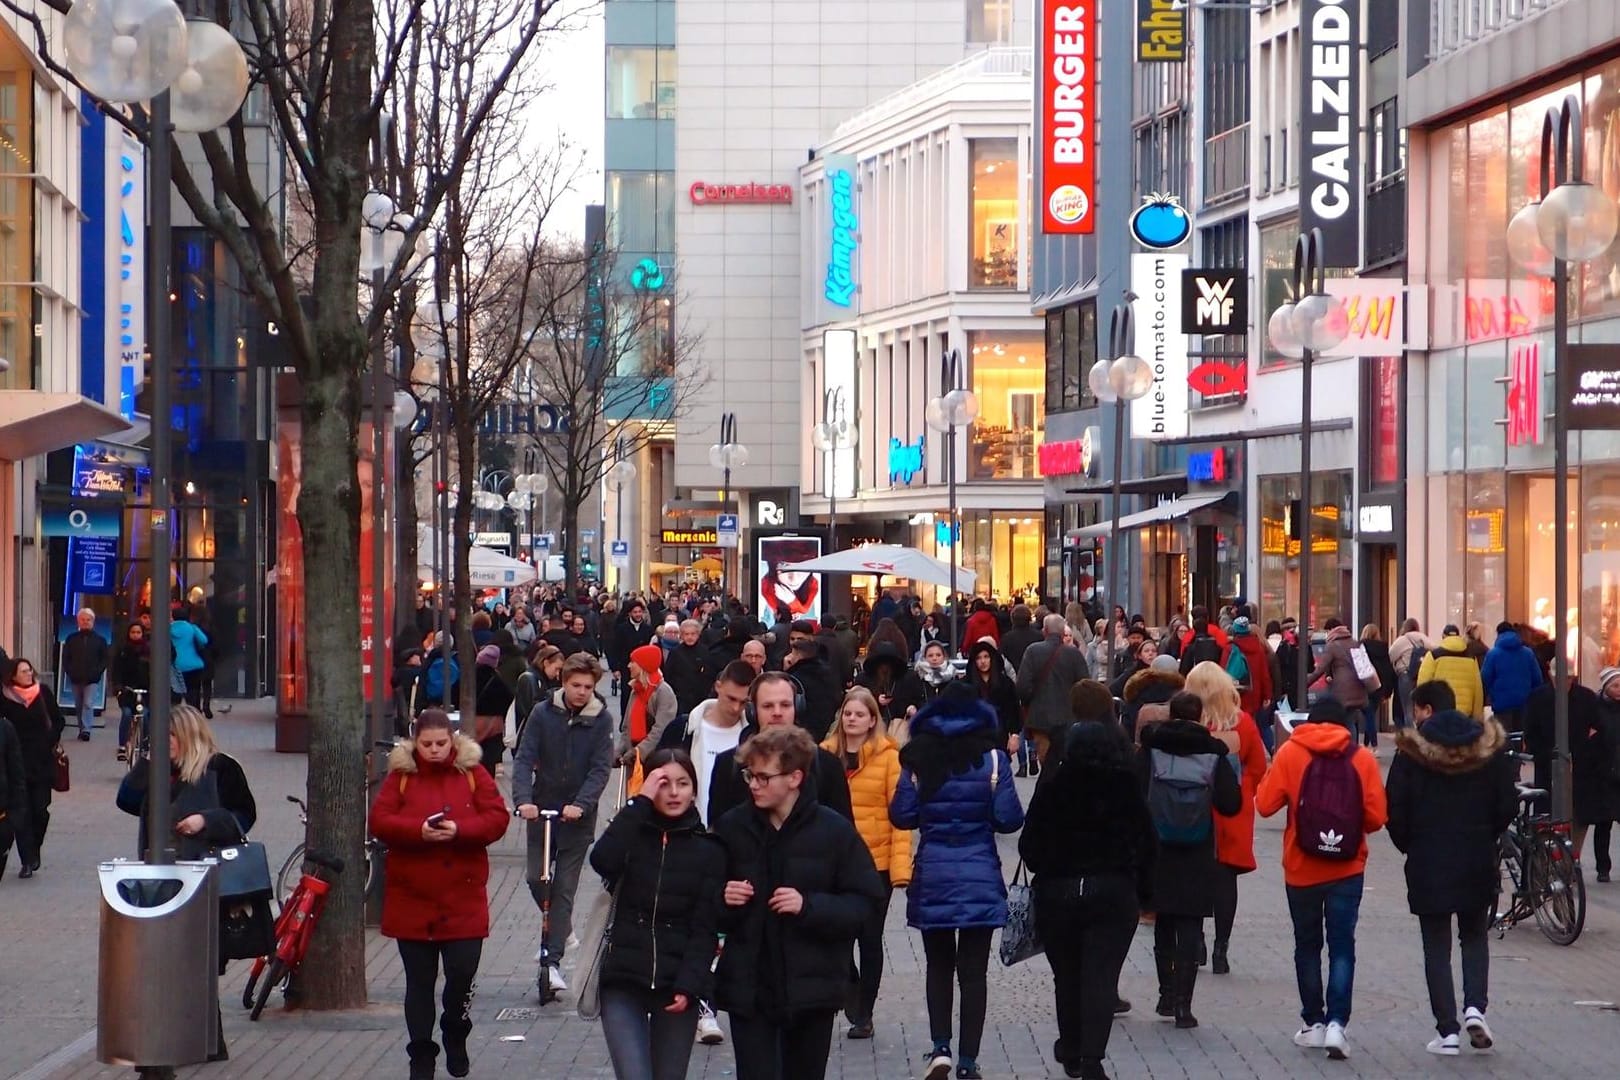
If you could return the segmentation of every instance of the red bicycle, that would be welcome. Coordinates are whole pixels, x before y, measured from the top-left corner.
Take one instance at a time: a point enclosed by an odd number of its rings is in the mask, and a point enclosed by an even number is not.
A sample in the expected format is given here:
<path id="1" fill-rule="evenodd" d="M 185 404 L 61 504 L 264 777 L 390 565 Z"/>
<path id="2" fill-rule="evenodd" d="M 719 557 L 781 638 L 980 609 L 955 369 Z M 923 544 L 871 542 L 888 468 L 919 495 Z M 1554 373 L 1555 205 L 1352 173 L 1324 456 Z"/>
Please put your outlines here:
<path id="1" fill-rule="evenodd" d="M 307 952 L 330 888 L 330 881 L 312 871 L 311 867 L 335 875 L 342 872 L 344 864 L 342 859 L 306 850 L 302 876 L 291 896 L 284 902 L 275 926 L 275 947 L 271 954 L 256 959 L 243 992 L 242 1005 L 250 1010 L 250 1020 L 258 1021 L 274 988 L 284 983 L 299 970 Z"/>

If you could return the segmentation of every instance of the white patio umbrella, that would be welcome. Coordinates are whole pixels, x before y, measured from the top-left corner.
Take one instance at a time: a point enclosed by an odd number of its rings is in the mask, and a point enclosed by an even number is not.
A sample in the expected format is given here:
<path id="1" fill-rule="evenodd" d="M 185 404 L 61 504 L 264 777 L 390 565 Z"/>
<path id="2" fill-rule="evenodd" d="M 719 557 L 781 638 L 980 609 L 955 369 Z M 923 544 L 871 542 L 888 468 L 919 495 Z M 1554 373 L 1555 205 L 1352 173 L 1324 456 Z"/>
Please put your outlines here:
<path id="1" fill-rule="evenodd" d="M 873 575 L 904 578 L 948 587 L 951 583 L 951 569 L 949 563 L 930 556 L 917 549 L 896 545 L 867 545 L 821 556 L 817 559 L 782 565 L 779 570 L 791 571 Z M 959 592 L 972 593 L 976 584 L 976 573 L 959 566 L 956 571 L 956 586 Z"/>
<path id="2" fill-rule="evenodd" d="M 474 545 L 469 549 L 469 568 L 470 584 L 475 588 L 510 588 L 527 584 L 536 580 L 539 573 L 534 565 L 505 555 L 492 549 Z M 436 564 L 438 548 L 431 528 L 423 527 L 419 532 L 418 564 L 420 581 L 437 581 Z"/>

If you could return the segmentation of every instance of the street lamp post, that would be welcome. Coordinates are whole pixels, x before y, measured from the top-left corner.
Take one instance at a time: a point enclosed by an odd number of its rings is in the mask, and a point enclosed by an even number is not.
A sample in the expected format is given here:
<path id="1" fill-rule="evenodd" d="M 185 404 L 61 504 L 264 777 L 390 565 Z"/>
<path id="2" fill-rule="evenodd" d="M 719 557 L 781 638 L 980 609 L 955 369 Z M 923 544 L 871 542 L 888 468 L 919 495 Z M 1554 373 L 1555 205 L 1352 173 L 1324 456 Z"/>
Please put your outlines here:
<path id="1" fill-rule="evenodd" d="M 1134 326 L 1130 303 L 1137 297 L 1127 290 L 1123 302 L 1115 306 L 1111 314 L 1109 345 L 1113 359 L 1099 359 L 1088 374 L 1088 382 L 1098 402 L 1114 404 L 1114 447 L 1112 467 L 1112 521 L 1109 541 L 1106 600 L 1110 611 L 1117 602 L 1122 561 L 1120 526 L 1122 491 L 1122 475 L 1128 403 L 1142 398 L 1152 388 L 1154 375 L 1152 365 L 1134 353 Z M 1110 614 L 1105 637 L 1105 670 L 1093 676 L 1106 683 L 1111 679 L 1114 661 L 1113 650 L 1117 632 Z"/>
<path id="2" fill-rule="evenodd" d="M 1314 660 L 1311 645 L 1311 524 L 1313 515 L 1311 494 L 1312 374 L 1315 355 L 1338 347 L 1349 334 L 1348 318 L 1342 301 L 1325 293 L 1325 246 L 1320 229 L 1315 227 L 1297 238 L 1293 275 L 1293 293 L 1297 301 L 1280 306 L 1268 320 L 1268 333 L 1272 346 L 1281 354 L 1301 360 L 1300 489 L 1300 601 L 1299 626 L 1304 640 L 1298 650 L 1296 694 L 1300 700 L 1291 703 L 1296 711 L 1303 711 L 1308 697 L 1308 679 Z"/>
<path id="3" fill-rule="evenodd" d="M 623 490 L 634 481 L 637 474 L 637 466 L 627 458 L 623 438 L 615 439 L 614 454 L 617 459 L 606 475 L 606 484 L 615 495 L 615 540 L 623 540 Z M 623 591 L 623 569 L 615 567 L 615 586 L 619 591 Z"/>
<path id="4" fill-rule="evenodd" d="M 729 513 L 732 469 L 747 466 L 749 459 L 749 449 L 738 440 L 736 413 L 726 412 L 722 415 L 720 429 L 720 441 L 709 447 L 709 458 L 711 466 L 722 471 L 723 483 L 720 513 Z M 727 568 L 730 562 L 729 549 L 722 549 L 721 595 L 723 601 L 727 579 Z"/>
<path id="5" fill-rule="evenodd" d="M 951 608 L 951 649 L 960 652 L 959 630 L 960 605 L 957 593 L 957 569 L 959 562 L 960 524 L 958 518 L 956 482 L 956 450 L 957 428 L 970 425 L 978 418 L 979 406 L 976 395 L 963 384 L 966 374 L 959 349 L 951 349 L 942 358 L 940 395 L 929 400 L 924 417 L 929 428 L 946 434 L 946 457 L 948 496 L 948 530 L 950 545 L 949 589 Z"/>
<path id="6" fill-rule="evenodd" d="M 846 397 L 843 387 L 836 387 L 825 391 L 823 399 L 823 419 L 812 429 L 812 441 L 816 450 L 828 456 L 829 528 L 829 551 L 837 551 L 836 529 L 837 525 L 837 453 L 855 445 L 858 435 L 856 425 L 849 417 Z"/>
<path id="7" fill-rule="evenodd" d="M 1585 262 L 1607 251 L 1616 234 L 1617 209 L 1607 195 L 1584 178 L 1584 127 L 1580 99 L 1572 94 L 1546 112 L 1542 131 L 1538 197 L 1517 211 L 1507 229 L 1507 247 L 1514 260 L 1534 274 L 1552 276 L 1554 315 L 1554 444 L 1555 520 L 1554 591 L 1555 619 L 1562 623 L 1554 659 L 1555 758 L 1552 773 L 1553 814 L 1561 821 L 1573 820 L 1569 719 L 1570 649 L 1578 638 L 1579 621 L 1572 630 L 1568 620 L 1569 594 L 1568 402 L 1570 394 L 1567 357 L 1568 336 L 1569 262 Z"/>

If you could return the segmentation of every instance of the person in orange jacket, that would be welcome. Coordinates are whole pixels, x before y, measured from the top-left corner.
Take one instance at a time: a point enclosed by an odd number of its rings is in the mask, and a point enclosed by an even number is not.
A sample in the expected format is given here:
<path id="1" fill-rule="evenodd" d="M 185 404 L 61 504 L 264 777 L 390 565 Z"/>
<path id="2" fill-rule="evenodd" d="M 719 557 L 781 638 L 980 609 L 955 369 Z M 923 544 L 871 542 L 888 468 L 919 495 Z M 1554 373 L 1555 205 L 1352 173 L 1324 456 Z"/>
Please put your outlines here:
<path id="1" fill-rule="evenodd" d="M 1345 1028 L 1350 1018 L 1355 970 L 1354 937 L 1362 895 L 1367 854 L 1366 835 L 1381 829 L 1387 821 L 1387 802 L 1379 768 L 1371 751 L 1353 741 L 1342 702 L 1326 697 L 1312 706 L 1307 719 L 1278 750 L 1256 794 L 1257 813 L 1269 817 L 1287 805 L 1289 813 L 1282 848 L 1282 863 L 1295 940 L 1295 963 L 1303 1026 L 1294 1036 L 1296 1046 L 1324 1049 L 1330 1059 L 1343 1060 L 1348 1054 Z M 1329 955 L 1328 978 L 1324 993 L 1320 960 L 1325 937 Z"/>

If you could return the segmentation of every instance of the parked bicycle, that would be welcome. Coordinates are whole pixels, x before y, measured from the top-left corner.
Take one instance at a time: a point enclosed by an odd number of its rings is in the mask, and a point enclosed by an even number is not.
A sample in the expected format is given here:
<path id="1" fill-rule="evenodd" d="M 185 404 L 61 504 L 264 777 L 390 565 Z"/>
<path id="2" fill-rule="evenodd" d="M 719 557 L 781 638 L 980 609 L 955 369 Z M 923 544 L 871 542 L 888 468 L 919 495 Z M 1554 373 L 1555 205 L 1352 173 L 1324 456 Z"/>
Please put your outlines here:
<path id="1" fill-rule="evenodd" d="M 275 892 L 278 902 L 285 903 L 299 882 L 307 844 L 300 842 L 287 857 L 277 874 Z M 371 835 L 368 825 L 364 847 L 365 866 L 364 893 L 368 898 L 376 881 L 375 868 L 380 865 L 385 846 Z M 308 805 L 299 796 L 289 795 L 285 799 L 299 807 L 300 824 L 308 828 Z M 373 777 L 368 783 L 367 811 L 376 793 L 377 777 Z M 374 748 L 390 752 L 396 744 L 390 741 L 376 741 Z"/>
<path id="2" fill-rule="evenodd" d="M 273 989 L 287 983 L 299 970 L 304 960 L 324 906 L 331 882 L 316 872 L 322 870 L 333 876 L 342 872 L 344 864 L 341 859 L 312 852 L 304 852 L 300 881 L 283 905 L 275 927 L 275 944 L 273 953 L 255 960 L 242 995 L 242 1006 L 250 1010 L 250 1020 L 258 1021 Z"/>
<path id="3" fill-rule="evenodd" d="M 126 763 L 129 770 L 133 770 L 150 754 L 149 739 L 146 722 L 146 699 L 147 691 L 139 688 L 127 688 L 127 692 L 135 697 L 128 740 L 119 750 L 119 761 Z"/>
<path id="4" fill-rule="evenodd" d="M 1491 914 L 1491 925 L 1500 938 L 1512 926 L 1532 918 L 1549 941 L 1562 946 L 1569 946 L 1581 935 L 1586 914 L 1586 898 L 1583 875 L 1570 838 L 1570 823 L 1557 821 L 1542 809 L 1550 794 L 1544 789 L 1519 784 L 1519 814 L 1499 841 L 1498 890 Z M 1530 756 L 1517 753 L 1520 762 L 1531 762 Z"/>

